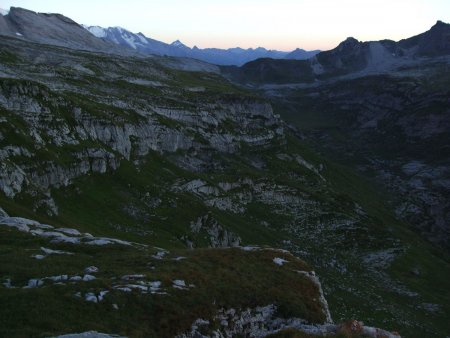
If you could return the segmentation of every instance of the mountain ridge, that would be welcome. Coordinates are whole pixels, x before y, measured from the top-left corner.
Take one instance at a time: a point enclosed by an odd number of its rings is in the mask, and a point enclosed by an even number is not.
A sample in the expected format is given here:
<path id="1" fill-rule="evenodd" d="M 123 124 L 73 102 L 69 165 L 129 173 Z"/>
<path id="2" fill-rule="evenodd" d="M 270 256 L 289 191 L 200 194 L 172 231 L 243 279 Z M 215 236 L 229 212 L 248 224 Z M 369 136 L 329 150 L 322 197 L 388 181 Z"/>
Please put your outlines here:
<path id="1" fill-rule="evenodd" d="M 183 44 L 181 41 L 177 40 L 169 44 L 147 37 L 142 33 L 133 33 L 121 27 L 112 27 L 104 28 L 97 26 L 82 26 L 96 36 L 115 43 L 133 48 L 142 52 L 159 55 L 165 55 L 181 57 L 188 57 L 219 65 L 240 65 L 252 60 L 264 57 L 268 57 L 282 59 L 305 59 L 313 56 L 319 52 L 318 50 L 308 51 L 298 48 L 294 51 L 290 52 L 286 52 L 274 50 L 269 50 L 262 47 L 245 49 L 238 47 L 225 49 L 213 48 L 207 48 L 201 49 L 196 46 L 191 48 Z"/>
<path id="2" fill-rule="evenodd" d="M 79 25 L 75 21 L 60 14 L 50 13 L 39 13 L 18 7 L 11 7 L 9 11 L 6 15 L 0 15 L 0 34 L 14 37 L 18 37 L 41 43 L 55 45 L 77 49 L 92 51 L 97 51 L 128 54 L 133 52 L 127 49 L 119 48 L 115 45 L 97 38 L 88 33 Z"/>
<path id="3" fill-rule="evenodd" d="M 361 42 L 351 36 L 343 41 L 335 48 L 328 51 L 323 51 L 306 60 L 283 60 L 259 59 L 248 63 L 240 67 L 222 67 L 223 73 L 231 79 L 240 83 L 256 86 L 301 84 L 312 84 L 317 81 L 321 81 L 346 76 L 363 76 L 371 73 L 375 74 L 392 71 L 399 68 L 413 66 L 420 62 L 419 58 L 428 57 L 448 57 L 450 53 L 450 25 L 439 21 L 426 32 L 397 42 L 390 40 L 371 41 Z"/>

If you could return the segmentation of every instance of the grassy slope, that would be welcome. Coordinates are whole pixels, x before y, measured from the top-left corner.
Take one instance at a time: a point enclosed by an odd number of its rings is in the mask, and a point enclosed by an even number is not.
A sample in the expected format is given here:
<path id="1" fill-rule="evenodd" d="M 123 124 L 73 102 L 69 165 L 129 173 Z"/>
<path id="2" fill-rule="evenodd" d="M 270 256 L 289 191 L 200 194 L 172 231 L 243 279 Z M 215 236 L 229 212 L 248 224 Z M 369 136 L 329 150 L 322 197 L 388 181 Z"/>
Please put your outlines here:
<path id="1" fill-rule="evenodd" d="M 59 216 L 51 218 L 42 212 L 33 213 L 28 208 L 30 196 L 21 195 L 13 201 L 0 194 L 0 205 L 11 214 L 33 218 L 55 225 L 73 227 L 99 235 L 110 236 L 157 245 L 172 250 L 181 250 L 184 246 L 181 238 L 188 231 L 190 222 L 209 212 L 225 227 L 240 235 L 245 243 L 283 246 L 283 240 L 290 240 L 295 253 L 313 263 L 325 285 L 334 320 L 355 318 L 366 320 L 370 324 L 398 330 L 406 336 L 442 336 L 450 331 L 445 316 L 449 311 L 449 298 L 446 282 L 450 277 L 448 258 L 440 256 L 423 241 L 395 219 L 383 204 L 383 199 L 372 186 L 345 167 L 326 161 L 294 137 L 290 137 L 287 144 L 255 153 L 251 148 L 235 156 L 220 155 L 228 165 L 225 171 L 194 174 L 176 167 L 167 157 L 154 153 L 149 154 L 138 168 L 130 162 L 122 161 L 119 171 L 102 175 L 91 175 L 75 180 L 74 186 L 52 190 L 60 210 Z M 276 212 L 266 205 L 255 203 L 249 205 L 246 213 L 241 215 L 206 207 L 200 198 L 188 193 L 175 193 L 169 188 L 178 179 L 188 180 L 200 178 L 209 182 L 236 181 L 247 176 L 256 182 L 269 180 L 278 184 L 294 187 L 325 207 L 321 215 L 307 215 L 305 223 L 296 225 L 300 234 L 293 234 L 285 226 L 294 220 L 289 214 Z M 61 330 L 86 328 L 122 332 L 138 336 L 144 334 L 136 327 L 133 332 L 129 323 L 139 323 L 152 317 L 134 317 L 136 313 L 156 311 L 135 298 L 123 300 L 130 306 L 138 306 L 138 311 L 121 311 L 120 316 L 93 304 L 82 319 L 74 316 L 87 303 L 72 299 L 73 293 L 56 287 L 39 290 L 26 290 L 14 316 L 3 317 L 17 329 L 16 334 L 20 336 L 26 328 L 19 319 L 29 310 L 30 298 L 39 297 L 41 308 L 55 309 L 52 315 L 34 313 L 30 318 L 36 318 L 34 332 L 42 321 L 44 331 L 55 325 Z M 189 107 L 197 100 L 214 102 L 226 92 L 226 97 L 254 95 L 235 88 L 218 76 L 199 73 L 174 72 L 163 68 L 157 68 L 168 78 L 163 82 L 177 88 L 200 86 L 207 87 L 206 93 L 193 93 L 187 90 L 173 91 L 163 99 L 166 104 L 169 99 L 182 107 Z M 391 266 L 389 273 L 403 282 L 412 290 L 421 294 L 419 299 L 401 296 L 382 284 L 377 284 L 376 275 L 367 275 L 362 266 L 361 257 L 365 253 L 388 248 L 395 241 L 399 241 L 406 250 Z M 124 253 L 109 249 L 104 252 L 81 253 L 71 263 L 62 260 L 59 264 L 74 271 L 104 259 L 106 268 L 121 274 L 124 266 L 142 269 L 126 257 L 146 264 L 147 255 Z M 7 239 L 1 246 L 9 256 L 17 258 L 13 266 L 8 265 L 0 275 L 4 277 L 14 272 L 13 279 L 22 280 L 38 273 L 68 273 L 67 269 L 46 270 L 41 266 L 33 267 L 18 238 L 13 246 Z M 94 82 L 100 92 L 113 92 L 124 97 L 131 93 L 156 100 L 161 98 L 159 90 L 145 91 L 145 86 L 116 82 L 107 84 L 94 77 L 83 77 L 75 85 L 88 91 Z M 355 200 L 370 214 L 356 229 L 340 229 L 320 232 L 318 223 L 332 222 L 337 215 L 352 216 Z M 223 287 L 233 291 L 226 297 L 234 302 L 241 292 L 235 289 L 239 275 L 248 270 L 258 276 L 272 276 L 273 269 L 267 271 L 255 261 L 249 260 L 233 273 Z M 328 181 L 325 185 L 312 173 L 293 162 L 281 161 L 274 155 L 279 152 L 300 154 L 311 163 L 326 165 L 323 174 Z M 201 279 L 214 280 L 217 257 L 199 259 L 195 266 L 186 265 L 186 275 L 197 269 Z M 105 116 L 104 111 L 111 108 L 82 96 L 66 93 L 69 99 L 89 105 L 92 111 Z M 98 60 L 94 56 L 88 65 L 100 75 L 109 67 L 117 67 L 111 60 Z M 442 308 L 437 314 L 431 314 L 417 307 L 422 302 L 441 304 Z M 89 321 L 84 327 L 83 321 L 96 311 L 104 311 L 109 322 Z M 341 259 L 351 271 L 343 272 L 327 265 L 332 258 Z M 60 310 L 64 304 L 44 296 L 59 292 L 70 305 L 65 312 Z M 148 214 L 133 218 L 123 208 L 128 205 L 134 205 Z M 260 292 L 271 285 L 260 285 L 245 274 L 256 288 L 249 293 L 268 301 Z M 199 315 L 207 309 L 203 292 L 198 292 L 189 302 L 202 304 Z M 263 170 L 257 169 L 248 162 L 253 157 L 262 158 L 268 166 Z M 176 312 L 174 304 L 163 304 L 169 311 L 165 319 L 187 314 Z M 161 198 L 161 205 L 149 208 L 145 197 L 148 192 L 151 198 Z M 113 109 L 116 118 L 135 118 L 134 114 Z M 9 294 L 9 290 L 0 289 L 9 305 L 19 296 Z M 410 271 L 418 265 L 423 273 L 418 277 L 411 275 Z M 29 242 L 25 245 L 38 247 L 41 243 L 35 239 Z M 208 243 L 206 238 L 198 238 L 198 244 L 205 247 Z M 309 314 L 294 308 L 293 313 L 303 317 Z M 181 255 L 197 255 L 197 251 L 187 252 L 181 251 Z M 98 287 L 108 287 L 108 281 L 102 280 Z M 261 227 L 261 221 L 268 221 L 271 226 Z M 8 62 L 17 62 L 15 58 L 6 55 Z M 187 317 L 183 327 L 191 323 L 191 317 Z M 137 71 L 125 75 L 143 76 Z M 160 330 L 170 330 L 166 322 Z M 19 138 L 17 144 L 30 142 Z M 172 263 L 167 265 L 167 269 L 176 269 Z M 52 317 L 59 318 L 58 325 L 54 323 Z M 167 120 L 170 125 L 176 126 L 177 122 Z M 286 283 L 290 282 L 289 276 L 283 276 Z M 249 268 L 255 263 L 258 271 Z M 62 259 L 51 256 L 49 261 Z M 60 327 L 66 321 L 70 327 Z M 149 326 L 141 330 L 155 330 Z M 281 282 L 270 279 L 270 283 Z M 149 77 L 148 80 L 162 79 Z"/>
<path id="2" fill-rule="evenodd" d="M 157 249 L 119 246 L 97 247 L 50 244 L 45 240 L 2 227 L 0 231 L 0 275 L 11 278 L 13 286 L 27 285 L 28 279 L 64 274 L 73 275 L 82 274 L 85 267 L 94 265 L 100 268 L 95 281 L 56 285 L 47 281 L 43 287 L 32 289 L 10 289 L 0 288 L 0 335 L 7 337 L 39 337 L 76 331 L 93 330 L 118 333 L 132 337 L 172 337 L 178 333 L 187 331 L 196 319 L 201 318 L 212 320 L 216 311 L 222 308 L 241 308 L 261 306 L 273 303 L 279 305 L 278 315 L 282 317 L 295 316 L 305 318 L 313 323 L 323 321 L 324 315 L 318 302 L 318 289 L 309 279 L 298 274 L 293 270 L 310 271 L 309 267 L 302 261 L 288 254 L 270 250 L 246 252 L 239 249 L 219 249 L 175 250 L 161 260 L 152 258 Z M 144 274 L 147 281 L 162 281 L 162 289 L 170 295 L 143 295 L 135 291 L 128 293 L 113 290 L 113 285 L 120 281 L 120 277 L 129 274 Z M 42 260 L 31 258 L 32 254 L 40 253 L 41 246 L 70 251 L 75 255 L 51 255 Z M 98 293 L 103 290 L 111 291 L 104 300 L 96 305 L 74 295 L 79 291 L 83 295 L 88 292 Z M 171 286 L 174 279 L 185 280 L 187 284 L 195 284 L 188 290 L 176 290 Z M 278 266 L 272 262 L 274 256 L 290 260 L 283 266 Z M 186 257 L 179 261 L 172 259 L 180 256 Z M 118 306 L 117 310 L 113 308 L 113 304 Z"/>

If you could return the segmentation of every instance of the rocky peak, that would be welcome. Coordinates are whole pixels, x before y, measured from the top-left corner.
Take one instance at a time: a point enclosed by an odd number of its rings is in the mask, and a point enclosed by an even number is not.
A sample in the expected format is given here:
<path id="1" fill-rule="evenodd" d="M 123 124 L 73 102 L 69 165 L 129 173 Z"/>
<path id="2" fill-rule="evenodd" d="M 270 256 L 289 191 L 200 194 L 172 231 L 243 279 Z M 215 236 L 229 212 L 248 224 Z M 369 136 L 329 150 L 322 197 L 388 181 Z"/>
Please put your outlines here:
<path id="1" fill-rule="evenodd" d="M 436 24 L 430 29 L 432 29 L 436 27 L 445 27 L 449 28 L 450 26 L 450 24 L 444 22 L 440 20 L 437 20 Z"/>
<path id="2" fill-rule="evenodd" d="M 180 48 L 188 48 L 187 46 L 183 44 L 180 40 L 177 40 L 173 42 L 172 41 L 171 46 L 172 46 Z"/>
<path id="3" fill-rule="evenodd" d="M 359 45 L 360 43 L 358 40 L 352 37 L 348 37 L 347 39 L 342 42 L 338 45 L 338 50 L 340 51 L 344 51 L 350 49 L 352 49 Z"/>
<path id="4" fill-rule="evenodd" d="M 410 38 L 399 41 L 398 45 L 402 48 L 407 49 L 417 49 L 416 56 L 441 56 L 450 54 L 450 24 L 445 23 L 441 21 L 437 21 L 435 25 L 431 27 L 428 31 Z"/>

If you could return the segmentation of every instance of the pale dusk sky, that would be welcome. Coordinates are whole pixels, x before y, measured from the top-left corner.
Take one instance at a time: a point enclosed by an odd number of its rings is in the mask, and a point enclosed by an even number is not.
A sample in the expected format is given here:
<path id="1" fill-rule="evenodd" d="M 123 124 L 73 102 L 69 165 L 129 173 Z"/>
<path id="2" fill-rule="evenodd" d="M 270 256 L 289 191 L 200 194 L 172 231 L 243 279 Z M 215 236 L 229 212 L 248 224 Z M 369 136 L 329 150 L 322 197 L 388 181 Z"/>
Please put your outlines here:
<path id="1" fill-rule="evenodd" d="M 269 49 L 292 50 L 298 47 L 309 50 L 316 49 L 326 50 L 333 48 L 347 37 L 351 36 L 363 41 L 385 39 L 400 40 L 426 31 L 438 20 L 450 23 L 450 0 L 229 0 L 225 1 L 211 0 L 83 0 L 72 1 L 51 0 L 0 0 L 0 8 L 7 9 L 12 6 L 21 7 L 39 12 L 60 13 L 71 18 L 81 24 L 107 26 L 120 26 L 136 33 L 141 32 L 149 37 L 169 43 L 178 39 L 189 46 L 227 48 L 233 47 L 254 48 L 261 46 Z"/>

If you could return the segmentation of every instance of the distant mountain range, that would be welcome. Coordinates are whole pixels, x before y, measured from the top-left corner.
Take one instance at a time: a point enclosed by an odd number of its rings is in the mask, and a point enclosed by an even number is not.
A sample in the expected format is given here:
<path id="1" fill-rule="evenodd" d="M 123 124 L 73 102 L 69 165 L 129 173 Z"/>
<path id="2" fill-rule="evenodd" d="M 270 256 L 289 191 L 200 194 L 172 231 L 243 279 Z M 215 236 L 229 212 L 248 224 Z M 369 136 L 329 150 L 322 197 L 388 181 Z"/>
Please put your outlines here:
<path id="1" fill-rule="evenodd" d="M 416 36 L 396 42 L 391 40 L 372 41 L 362 42 L 352 37 L 348 38 L 332 50 L 321 52 L 306 60 L 277 60 L 265 58 L 252 61 L 240 67 L 224 67 L 222 72 L 235 81 L 254 85 L 311 83 L 332 78 L 345 76 L 366 75 L 384 73 L 403 67 L 410 67 L 424 61 L 420 58 L 435 57 L 442 57 L 450 55 L 450 25 L 439 20 L 430 30 Z"/>
<path id="2" fill-rule="evenodd" d="M 309 51 L 299 49 L 289 52 L 265 49 L 261 47 L 254 49 L 233 48 L 227 49 L 210 48 L 202 49 L 195 46 L 190 48 L 178 40 L 169 44 L 147 37 L 141 33 L 136 34 L 120 27 L 103 28 L 98 26 L 83 26 L 60 14 L 38 13 L 18 7 L 11 7 L 9 11 L 0 9 L 0 34 L 22 38 L 32 41 L 77 49 L 106 52 L 117 54 L 150 54 L 192 58 L 218 65 L 234 65 L 239 66 L 259 58 L 292 59 L 303 60 L 311 57 L 320 52 L 319 50 Z"/>
<path id="3" fill-rule="evenodd" d="M 128 47 L 147 54 L 166 55 L 180 57 L 188 57 L 219 65 L 242 65 L 248 62 L 259 58 L 292 59 L 302 60 L 310 58 L 320 52 L 319 50 L 308 51 L 298 48 L 291 52 L 272 50 L 268 50 L 261 47 L 254 49 L 253 48 L 245 49 L 239 47 L 226 49 L 210 48 L 201 49 L 195 46 L 191 48 L 183 44 L 181 41 L 177 40 L 170 44 L 146 37 L 143 33 L 133 33 L 121 27 L 113 27 L 105 28 L 97 26 L 83 26 L 89 31 L 97 37 L 109 42 Z"/>

